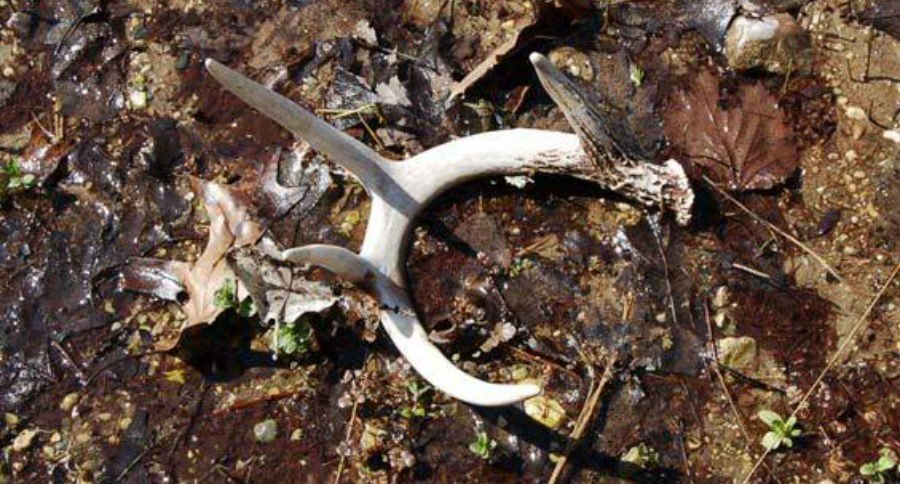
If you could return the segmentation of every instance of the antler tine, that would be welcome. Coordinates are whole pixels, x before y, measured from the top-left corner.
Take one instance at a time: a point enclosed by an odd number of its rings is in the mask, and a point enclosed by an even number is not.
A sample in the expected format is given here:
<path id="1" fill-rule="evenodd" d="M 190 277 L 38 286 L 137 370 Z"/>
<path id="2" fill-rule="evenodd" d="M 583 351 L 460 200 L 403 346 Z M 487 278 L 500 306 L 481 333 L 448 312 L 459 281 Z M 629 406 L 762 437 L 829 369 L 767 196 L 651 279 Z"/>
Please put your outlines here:
<path id="1" fill-rule="evenodd" d="M 390 308 L 381 312 L 382 325 L 398 349 L 417 372 L 426 380 L 442 391 L 455 398 L 475 405 L 491 407 L 509 405 L 537 395 L 542 391 L 539 386 L 532 384 L 495 384 L 478 379 L 460 370 L 429 341 L 427 334 L 419 322 L 406 297 L 401 291 L 396 291 L 397 300 L 391 297 L 382 297 L 382 302 Z"/>
<path id="2" fill-rule="evenodd" d="M 274 255 L 281 261 L 299 264 L 309 264 L 321 267 L 350 282 L 357 283 L 362 283 L 373 277 L 374 271 L 371 265 L 364 259 L 352 251 L 338 246 L 323 244 L 313 244 L 305 246 L 288 249 Z"/>
<path id="3" fill-rule="evenodd" d="M 390 178 L 387 172 L 390 168 L 390 164 L 370 148 L 327 123 L 288 99 L 212 59 L 206 59 L 205 65 L 210 74 L 232 93 L 306 142 L 314 149 L 349 171 L 360 180 L 367 190 L 382 193 L 390 186 Z"/>
<path id="4" fill-rule="evenodd" d="M 373 270 L 372 265 L 362 257 L 346 249 L 330 245 L 318 244 L 289 249 L 275 255 L 282 261 L 316 265 L 350 281 L 369 285 L 382 305 L 381 316 L 382 326 L 397 348 L 410 364 L 424 379 L 455 398 L 481 406 L 499 406 L 511 404 L 536 395 L 540 392 L 540 388 L 532 384 L 493 384 L 474 378 L 458 368 L 441 353 L 428 339 L 426 332 L 419 322 L 411 303 L 404 290 L 385 276 Z"/>
<path id="5" fill-rule="evenodd" d="M 537 52 L 530 54 L 529 58 L 544 89 L 564 114 L 570 125 L 581 140 L 584 148 L 595 164 L 610 164 L 610 157 L 605 151 L 609 148 L 615 149 L 620 157 L 626 155 L 613 139 L 607 135 L 602 117 L 596 110 L 595 103 L 587 97 L 587 93 L 581 89 L 544 56 Z"/>
<path id="6" fill-rule="evenodd" d="M 621 119 L 600 110 L 591 93 L 584 90 L 553 65 L 547 58 L 538 53 L 532 53 L 529 57 L 544 88 L 564 114 L 580 140 L 582 146 L 595 170 L 579 175 L 636 200 L 647 206 L 672 210 L 679 224 L 686 225 L 690 222 L 694 198 L 688 178 L 682 166 L 676 160 L 668 160 L 663 164 L 655 164 L 645 161 L 651 154 L 636 142 L 637 135 L 631 131 L 623 124 Z M 611 126 L 619 126 L 614 132 L 620 134 L 619 139 L 611 133 Z"/>

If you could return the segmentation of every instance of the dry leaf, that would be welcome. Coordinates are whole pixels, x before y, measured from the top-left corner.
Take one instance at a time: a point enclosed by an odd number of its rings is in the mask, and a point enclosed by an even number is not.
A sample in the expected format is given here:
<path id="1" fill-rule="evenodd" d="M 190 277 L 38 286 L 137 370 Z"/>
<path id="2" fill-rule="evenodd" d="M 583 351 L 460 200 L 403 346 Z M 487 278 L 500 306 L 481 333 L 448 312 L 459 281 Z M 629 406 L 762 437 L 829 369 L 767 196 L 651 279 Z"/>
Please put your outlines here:
<path id="1" fill-rule="evenodd" d="M 776 99 L 760 84 L 742 86 L 738 89 L 736 106 L 722 107 L 724 99 L 720 96 L 717 77 L 704 72 L 695 81 L 689 92 L 679 91 L 669 106 L 665 116 L 665 128 L 670 139 L 679 152 L 692 175 L 705 174 L 715 182 L 724 184 L 735 191 L 769 189 L 786 180 L 798 167 L 798 155 L 792 131 L 777 106 Z"/>
<path id="2" fill-rule="evenodd" d="M 190 266 L 184 262 L 147 258 L 131 258 L 121 271 L 120 288 L 129 291 L 150 294 L 158 298 L 170 301 L 177 301 L 180 294 L 184 292 L 184 286 L 176 273 L 186 269 L 179 266 Z"/>
<path id="3" fill-rule="evenodd" d="M 247 207 L 238 201 L 228 189 L 215 183 L 192 179 L 193 188 L 203 199 L 210 223 L 208 240 L 204 251 L 194 264 L 152 259 L 132 259 L 122 272 L 122 289 L 151 293 L 165 299 L 174 300 L 183 287 L 188 297 L 182 308 L 188 318 L 179 331 L 179 335 L 189 328 L 213 322 L 226 308 L 215 305 L 215 293 L 225 285 L 228 279 L 237 280 L 227 261 L 227 255 L 232 249 L 254 244 L 262 234 L 262 227 L 250 217 Z M 178 338 L 162 340 L 157 346 L 161 349 L 172 349 L 178 342 Z M 239 284 L 237 294 L 239 300 L 247 293 Z"/>
<path id="4" fill-rule="evenodd" d="M 184 265 L 177 266 L 175 273 L 183 282 L 189 297 L 183 308 L 188 318 L 182 331 L 187 327 L 212 322 L 223 310 L 214 303 L 214 293 L 224 286 L 226 279 L 234 277 L 226 258 L 229 250 L 255 243 L 262 233 L 261 227 L 249 217 L 247 208 L 235 200 L 226 188 L 215 183 L 193 180 L 196 191 L 202 194 L 210 223 L 208 241 L 203 253 L 188 271 Z"/>
<path id="5" fill-rule="evenodd" d="M 279 321 L 290 322 L 296 321 L 304 314 L 324 311 L 338 302 L 338 298 L 327 284 L 308 279 L 303 269 L 275 262 L 249 247 L 232 253 L 233 267 L 241 284 L 246 288 L 254 303 L 263 322 Z"/>

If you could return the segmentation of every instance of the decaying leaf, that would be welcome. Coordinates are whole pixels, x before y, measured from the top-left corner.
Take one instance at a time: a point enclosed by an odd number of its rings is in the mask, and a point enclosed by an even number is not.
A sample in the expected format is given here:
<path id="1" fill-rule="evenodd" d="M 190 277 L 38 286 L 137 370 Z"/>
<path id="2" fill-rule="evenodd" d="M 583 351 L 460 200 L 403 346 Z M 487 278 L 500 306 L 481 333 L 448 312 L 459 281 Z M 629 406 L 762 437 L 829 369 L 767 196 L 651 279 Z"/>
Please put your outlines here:
<path id="1" fill-rule="evenodd" d="M 232 193 L 245 203 L 253 219 L 266 227 L 281 219 L 292 210 L 299 210 L 305 212 L 312 208 L 331 184 L 331 178 L 327 165 L 311 151 L 307 143 L 300 143 L 292 150 L 285 151 L 278 149 L 259 166 L 255 171 L 247 170 L 239 183 L 229 189 Z M 285 177 L 290 186 L 286 186 L 279 181 L 280 165 L 286 172 Z"/>
<path id="2" fill-rule="evenodd" d="M 259 224 L 250 218 L 246 207 L 236 201 L 225 187 L 211 182 L 195 181 L 195 190 L 202 193 L 210 223 L 209 236 L 206 247 L 200 257 L 188 271 L 183 265 L 175 269 L 185 287 L 189 297 L 183 308 L 188 318 L 185 326 L 205 324 L 214 320 L 224 309 L 214 303 L 215 292 L 225 284 L 226 279 L 234 276 L 228 265 L 226 255 L 232 249 L 256 243 L 261 234 L 262 230 Z"/>
<path id="3" fill-rule="evenodd" d="M 184 292 L 184 286 L 176 273 L 184 270 L 179 266 L 189 266 L 188 263 L 150 258 L 132 258 L 121 272 L 121 289 L 129 291 L 150 294 L 158 298 L 170 301 L 177 301 L 180 294 Z"/>
<path id="4" fill-rule="evenodd" d="M 235 276 L 228 263 L 226 256 L 232 249 L 254 244 L 262 234 L 262 227 L 250 217 L 246 206 L 238 202 L 227 188 L 212 182 L 192 180 L 194 190 L 203 197 L 210 224 L 208 241 L 203 252 L 194 264 L 146 259 L 133 259 L 123 271 L 122 285 L 124 289 L 151 293 L 167 299 L 174 299 L 178 289 L 177 282 L 182 285 L 188 297 L 182 308 L 187 318 L 179 333 L 189 328 L 213 322 L 226 308 L 215 302 L 216 292 L 224 286 L 229 279 L 234 280 Z M 159 345 L 163 350 L 174 347 L 178 339 L 161 341 Z M 246 290 L 238 284 L 238 298 L 242 297 Z"/>
<path id="5" fill-rule="evenodd" d="M 863 10 L 858 13 L 858 19 L 861 23 L 872 26 L 887 33 L 895 38 L 900 39 L 900 0 L 882 0 L 877 2 L 873 6 Z"/>
<path id="6" fill-rule="evenodd" d="M 309 279 L 305 271 L 301 268 L 275 262 L 252 248 L 247 247 L 232 253 L 233 268 L 240 282 L 247 290 L 258 310 L 261 320 L 265 322 L 281 321 L 290 322 L 298 320 L 303 314 L 324 311 L 338 302 L 338 298 L 328 286 L 320 282 Z"/>
<path id="7" fill-rule="evenodd" d="M 734 105 L 725 108 L 719 91 L 717 78 L 710 73 L 702 73 L 688 92 L 678 91 L 665 114 L 665 129 L 671 141 L 680 153 L 690 173 L 695 176 L 703 174 L 735 191 L 768 189 L 784 181 L 798 168 L 798 155 L 792 131 L 777 106 L 776 100 L 761 84 L 747 85 L 739 87 Z"/>

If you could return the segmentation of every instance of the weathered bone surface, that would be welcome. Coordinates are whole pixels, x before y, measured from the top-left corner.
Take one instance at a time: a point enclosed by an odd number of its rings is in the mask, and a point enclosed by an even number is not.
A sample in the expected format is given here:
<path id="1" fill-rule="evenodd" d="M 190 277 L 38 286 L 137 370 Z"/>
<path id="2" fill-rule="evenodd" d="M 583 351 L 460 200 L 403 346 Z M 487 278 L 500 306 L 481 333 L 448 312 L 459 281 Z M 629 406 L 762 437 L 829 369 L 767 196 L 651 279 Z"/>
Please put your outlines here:
<path id="1" fill-rule="evenodd" d="M 416 217 L 425 206 L 447 189 L 474 178 L 491 175 L 527 174 L 536 172 L 569 175 L 591 181 L 629 197 L 645 205 L 673 211 L 679 223 L 687 223 L 694 197 L 681 165 L 672 159 L 662 166 L 620 157 L 610 147 L 616 142 L 605 135 L 598 116 L 584 102 L 586 98 L 582 92 L 541 55 L 533 53 L 531 58 L 545 87 L 566 115 L 577 134 L 528 129 L 515 129 L 483 133 L 458 139 L 431 149 L 402 162 L 388 161 L 363 144 L 331 126 L 289 100 L 211 59 L 205 61 L 208 71 L 230 91 L 305 141 L 358 178 L 373 199 L 363 246 L 358 255 L 346 249 L 325 245 L 313 245 L 273 252 L 275 257 L 285 261 L 316 265 L 366 287 L 380 301 L 382 325 L 399 350 L 421 376 L 439 389 L 459 400 L 482 406 L 506 405 L 537 395 L 541 389 L 535 385 L 495 384 L 477 379 L 458 369 L 431 343 L 419 321 L 405 286 L 404 255 Z"/>

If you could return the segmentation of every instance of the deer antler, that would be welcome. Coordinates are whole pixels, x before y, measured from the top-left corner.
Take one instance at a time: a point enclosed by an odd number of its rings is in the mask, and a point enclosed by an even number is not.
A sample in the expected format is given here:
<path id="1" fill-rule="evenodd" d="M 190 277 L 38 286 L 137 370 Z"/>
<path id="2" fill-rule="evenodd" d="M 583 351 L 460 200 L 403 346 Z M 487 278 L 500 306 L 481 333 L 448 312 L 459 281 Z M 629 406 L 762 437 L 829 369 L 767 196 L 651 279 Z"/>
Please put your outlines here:
<path id="1" fill-rule="evenodd" d="M 538 394 L 541 389 L 534 385 L 493 384 L 477 379 L 459 370 L 429 340 L 419 321 L 405 286 L 404 254 L 415 219 L 425 206 L 447 189 L 476 177 L 540 172 L 569 175 L 590 181 L 623 194 L 643 204 L 673 211 L 680 224 L 689 222 L 693 193 L 681 165 L 674 160 L 658 165 L 628 159 L 627 153 L 609 147 L 615 141 L 604 132 L 603 116 L 586 104 L 587 95 L 540 54 L 530 55 L 543 85 L 566 115 L 578 135 L 531 129 L 514 129 L 483 133 L 458 139 L 433 148 L 402 162 L 388 161 L 363 144 L 333 127 L 284 97 L 211 59 L 206 60 L 206 68 L 227 89 L 347 170 L 360 181 L 372 198 L 371 210 L 363 244 L 359 254 L 337 246 L 313 245 L 289 249 L 275 254 L 280 260 L 317 265 L 367 288 L 381 302 L 381 324 L 398 349 L 420 375 L 438 389 L 462 401 L 481 406 L 499 406 L 514 403 Z"/>

